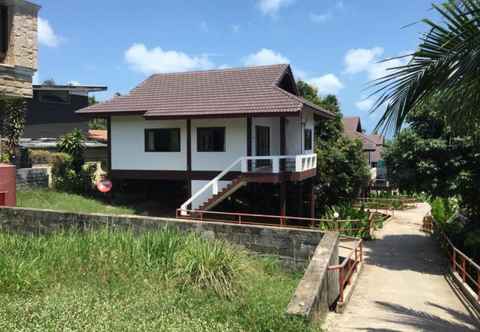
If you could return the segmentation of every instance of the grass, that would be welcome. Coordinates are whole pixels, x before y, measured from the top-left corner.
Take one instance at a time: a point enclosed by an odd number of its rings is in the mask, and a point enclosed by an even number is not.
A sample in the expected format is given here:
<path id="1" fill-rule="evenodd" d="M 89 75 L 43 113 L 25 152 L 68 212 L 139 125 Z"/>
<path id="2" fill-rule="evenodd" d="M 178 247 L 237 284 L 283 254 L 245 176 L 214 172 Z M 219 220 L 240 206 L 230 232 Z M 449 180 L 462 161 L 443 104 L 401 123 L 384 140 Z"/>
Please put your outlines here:
<path id="1" fill-rule="evenodd" d="M 285 316 L 285 309 L 300 279 L 298 274 L 284 271 L 276 260 L 256 258 L 235 247 L 220 241 L 208 241 L 194 235 L 184 235 L 168 230 L 140 235 L 124 232 L 103 231 L 88 233 L 64 233 L 40 237 L 0 234 L 0 330 L 13 331 L 246 331 L 319 331 L 318 327 L 312 326 L 301 320 Z"/>
<path id="2" fill-rule="evenodd" d="M 117 206 L 109 205 L 104 202 L 91 198 L 69 193 L 60 192 L 48 189 L 36 188 L 17 190 L 17 207 L 46 209 L 82 213 L 94 213 L 117 214 L 135 214 L 134 210 L 130 208 L 122 206 Z"/>

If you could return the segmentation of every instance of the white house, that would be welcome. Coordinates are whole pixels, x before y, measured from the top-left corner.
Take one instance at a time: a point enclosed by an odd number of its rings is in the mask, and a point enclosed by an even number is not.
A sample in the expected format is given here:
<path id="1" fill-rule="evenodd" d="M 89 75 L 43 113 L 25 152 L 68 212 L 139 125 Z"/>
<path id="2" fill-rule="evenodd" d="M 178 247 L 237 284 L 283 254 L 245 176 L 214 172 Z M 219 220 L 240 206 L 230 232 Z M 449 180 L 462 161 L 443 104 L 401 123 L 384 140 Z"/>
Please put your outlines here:
<path id="1" fill-rule="evenodd" d="M 309 181 L 316 173 L 316 156 L 314 152 L 315 123 L 333 116 L 329 112 L 299 97 L 294 78 L 289 65 L 267 66 L 153 75 L 125 96 L 118 96 L 109 101 L 82 109 L 77 113 L 108 118 L 109 146 L 109 176 L 114 180 L 138 179 L 148 181 L 154 179 L 174 179 L 187 184 L 189 193 L 182 207 L 183 213 L 188 213 L 187 209 L 200 210 L 210 209 L 241 187 L 253 182 L 280 184 L 281 205 L 279 214 L 286 215 L 285 191 L 289 182 Z"/>

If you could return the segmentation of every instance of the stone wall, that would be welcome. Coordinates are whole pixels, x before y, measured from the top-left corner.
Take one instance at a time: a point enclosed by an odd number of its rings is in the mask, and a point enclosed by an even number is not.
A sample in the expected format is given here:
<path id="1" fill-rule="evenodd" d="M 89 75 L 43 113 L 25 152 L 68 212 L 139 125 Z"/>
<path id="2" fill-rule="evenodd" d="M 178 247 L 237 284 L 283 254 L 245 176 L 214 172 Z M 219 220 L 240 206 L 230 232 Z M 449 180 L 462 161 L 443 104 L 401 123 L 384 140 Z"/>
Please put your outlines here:
<path id="1" fill-rule="evenodd" d="M 263 227 L 251 225 L 240 225 L 182 220 L 177 219 L 136 216 L 118 216 L 99 214 L 79 214 L 45 210 L 1 207 L 0 212 L 0 231 L 30 234 L 46 234 L 65 229 L 84 230 L 96 229 L 108 226 L 117 229 L 132 229 L 137 232 L 157 230 L 167 227 L 171 227 L 183 232 L 196 232 L 207 238 L 214 239 L 220 239 L 243 246 L 252 251 L 262 254 L 276 255 L 294 262 L 305 262 L 310 259 L 325 233 L 315 230 L 291 229 L 275 227 Z"/>
<path id="2" fill-rule="evenodd" d="M 17 188 L 22 187 L 28 186 L 39 187 L 43 187 L 47 188 L 49 185 L 49 178 L 50 176 L 48 168 L 20 168 L 22 169 L 17 169 L 16 174 L 16 178 Z"/>
<path id="3" fill-rule="evenodd" d="M 338 233 L 332 232 L 327 232 L 316 249 L 304 275 L 297 288 L 288 306 L 287 311 L 287 315 L 298 316 L 310 320 L 322 319 L 326 314 L 338 298 L 339 294 L 339 280 L 337 271 L 329 271 L 328 267 L 332 265 L 337 265 L 339 261 L 339 248 L 338 250 L 339 237 Z"/>
<path id="4" fill-rule="evenodd" d="M 40 7 L 27 1 L 19 0 L 0 0 L 0 5 L 4 5 L 8 7 L 9 25 L 9 44 L 6 56 L 0 60 L 0 93 L 5 93 L 9 95 L 15 95 L 30 98 L 32 97 L 32 77 L 37 68 L 37 55 L 38 51 L 37 40 L 38 12 Z"/>

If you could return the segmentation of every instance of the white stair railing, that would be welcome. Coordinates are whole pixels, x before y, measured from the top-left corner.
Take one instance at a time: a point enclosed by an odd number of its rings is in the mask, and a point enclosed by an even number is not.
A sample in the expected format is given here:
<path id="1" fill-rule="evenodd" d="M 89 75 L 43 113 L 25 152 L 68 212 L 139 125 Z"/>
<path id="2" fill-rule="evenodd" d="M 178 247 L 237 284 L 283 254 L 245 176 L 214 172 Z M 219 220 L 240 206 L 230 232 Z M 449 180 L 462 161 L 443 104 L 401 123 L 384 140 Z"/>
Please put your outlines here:
<path id="1" fill-rule="evenodd" d="M 317 167 L 317 154 L 310 154 L 308 155 L 278 156 L 255 156 L 241 157 L 236 160 L 210 181 L 185 202 L 180 206 L 181 215 L 188 215 L 188 206 L 190 205 L 208 190 L 211 189 L 211 195 L 213 196 L 218 194 L 219 190 L 219 184 L 220 180 L 240 164 L 241 173 L 246 173 L 250 172 L 248 168 L 248 161 L 266 160 L 270 160 L 272 165 L 272 173 L 280 173 L 280 160 L 295 160 L 294 171 L 297 172 L 302 172 L 313 169 Z"/>

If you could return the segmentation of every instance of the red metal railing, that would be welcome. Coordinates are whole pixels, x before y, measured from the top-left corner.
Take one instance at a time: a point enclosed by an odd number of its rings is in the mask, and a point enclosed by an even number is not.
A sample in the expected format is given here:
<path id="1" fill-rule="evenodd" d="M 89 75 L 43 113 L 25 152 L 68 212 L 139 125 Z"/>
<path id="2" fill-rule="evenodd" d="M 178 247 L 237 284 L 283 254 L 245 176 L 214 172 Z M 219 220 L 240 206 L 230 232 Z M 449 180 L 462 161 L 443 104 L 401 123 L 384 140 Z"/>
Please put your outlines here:
<path id="1" fill-rule="evenodd" d="M 426 216 L 423 220 L 422 230 L 429 233 L 434 233 L 440 236 L 443 245 L 447 252 L 450 262 L 452 273 L 459 275 L 464 283 L 477 297 L 477 301 L 480 302 L 480 265 L 479 265 L 466 255 L 454 245 L 443 230 L 439 227 L 431 216 Z"/>
<path id="2" fill-rule="evenodd" d="M 242 213 L 233 213 L 212 211 L 192 210 L 178 209 L 176 215 L 180 219 L 188 219 L 201 221 L 216 222 L 239 224 L 245 224 L 282 227 L 309 228 L 317 227 L 323 230 L 333 231 L 337 231 L 341 233 L 350 232 L 355 232 L 360 233 L 364 232 L 369 234 L 375 227 L 373 217 L 369 218 L 368 223 L 360 220 L 321 219 L 300 217 Z M 184 215 L 185 211 L 189 214 Z"/>
<path id="3" fill-rule="evenodd" d="M 352 246 L 343 245 L 339 245 L 339 248 L 349 249 L 350 253 L 343 259 L 342 263 L 328 267 L 328 271 L 339 271 L 339 302 L 342 303 L 344 302 L 344 295 L 346 287 L 351 284 L 351 280 L 355 272 L 357 272 L 358 266 L 363 260 L 363 243 L 362 239 L 347 237 L 341 237 L 340 241 L 343 242 L 349 241 L 348 242 L 354 241 Z"/>

